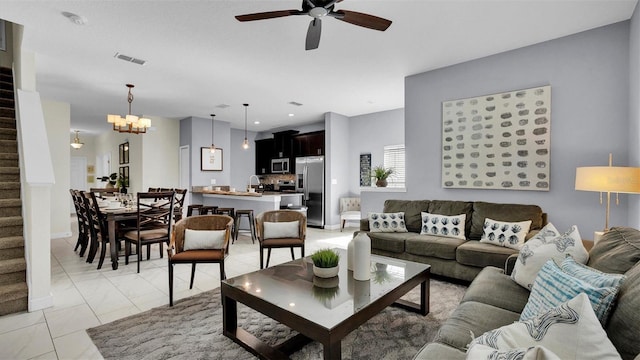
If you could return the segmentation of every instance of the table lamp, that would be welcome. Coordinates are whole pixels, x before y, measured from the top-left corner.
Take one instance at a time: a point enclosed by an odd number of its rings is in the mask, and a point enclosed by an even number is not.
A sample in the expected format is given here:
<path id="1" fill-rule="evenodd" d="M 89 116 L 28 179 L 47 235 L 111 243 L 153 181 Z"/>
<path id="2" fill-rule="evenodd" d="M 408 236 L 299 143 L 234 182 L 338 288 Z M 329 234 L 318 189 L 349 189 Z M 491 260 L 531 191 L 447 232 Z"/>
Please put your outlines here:
<path id="1" fill-rule="evenodd" d="M 606 193 L 606 209 L 605 226 L 604 231 L 595 233 L 594 242 L 598 240 L 602 235 L 609 230 L 610 198 L 611 193 L 616 193 L 616 204 L 618 204 L 618 193 L 640 193 L 640 168 L 632 167 L 616 167 L 612 166 L 612 155 L 609 153 L 609 166 L 579 167 L 576 170 L 575 190 L 600 192 L 600 203 L 603 203 L 602 194 Z"/>

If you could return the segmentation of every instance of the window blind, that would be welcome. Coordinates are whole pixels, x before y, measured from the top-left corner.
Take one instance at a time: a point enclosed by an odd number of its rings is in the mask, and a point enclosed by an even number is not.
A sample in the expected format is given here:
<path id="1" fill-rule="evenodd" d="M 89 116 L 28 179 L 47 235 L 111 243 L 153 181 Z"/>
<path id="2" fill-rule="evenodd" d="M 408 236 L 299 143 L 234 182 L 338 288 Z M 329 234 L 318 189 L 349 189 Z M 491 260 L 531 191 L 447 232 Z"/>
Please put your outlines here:
<path id="1" fill-rule="evenodd" d="M 396 187 L 405 188 L 405 147 L 403 143 L 399 145 L 394 145 L 384 146 L 384 158 L 383 160 L 385 168 L 394 168 L 394 173 L 387 179 L 388 187 Z"/>

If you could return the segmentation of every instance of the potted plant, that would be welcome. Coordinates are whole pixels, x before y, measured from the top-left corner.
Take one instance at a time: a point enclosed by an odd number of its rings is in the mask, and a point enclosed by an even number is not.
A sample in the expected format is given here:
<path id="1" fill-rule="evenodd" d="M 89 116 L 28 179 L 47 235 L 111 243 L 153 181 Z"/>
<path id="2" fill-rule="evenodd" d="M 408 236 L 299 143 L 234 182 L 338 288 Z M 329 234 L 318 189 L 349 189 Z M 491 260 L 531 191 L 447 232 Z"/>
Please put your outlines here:
<path id="1" fill-rule="evenodd" d="M 326 278 L 337 276 L 339 268 L 338 266 L 339 262 L 339 255 L 334 251 L 330 249 L 322 249 L 315 252 L 311 257 L 313 264 L 313 271 L 314 275 L 319 277 Z"/>
<path id="2" fill-rule="evenodd" d="M 118 174 L 116 173 L 112 173 L 108 176 L 103 176 L 99 178 L 98 179 L 103 182 L 108 181 L 107 185 L 105 186 L 108 188 L 112 188 L 115 186 L 116 186 L 118 179 Z"/>
<path id="3" fill-rule="evenodd" d="M 373 170 L 373 175 L 376 179 L 376 186 L 379 187 L 386 187 L 387 185 L 387 178 L 394 173 L 394 169 L 392 168 L 385 168 L 382 166 L 376 166 Z"/>
<path id="4" fill-rule="evenodd" d="M 125 194 L 127 193 L 127 189 L 129 186 L 129 178 L 122 175 L 118 175 L 117 177 L 116 184 L 115 184 L 118 189 L 120 189 L 120 192 Z"/>

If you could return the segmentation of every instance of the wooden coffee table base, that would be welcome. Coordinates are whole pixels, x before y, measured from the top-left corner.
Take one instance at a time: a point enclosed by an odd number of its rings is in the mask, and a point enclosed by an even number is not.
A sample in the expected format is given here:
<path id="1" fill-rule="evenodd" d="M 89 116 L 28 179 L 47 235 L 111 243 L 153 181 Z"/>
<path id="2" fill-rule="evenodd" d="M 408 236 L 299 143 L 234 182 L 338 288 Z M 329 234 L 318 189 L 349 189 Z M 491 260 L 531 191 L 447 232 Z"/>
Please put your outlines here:
<path id="1" fill-rule="evenodd" d="M 356 313 L 332 329 L 327 329 L 301 317 L 227 284 L 223 282 L 221 287 L 223 310 L 223 334 L 255 355 L 262 359 L 288 359 L 289 355 L 299 350 L 305 345 L 314 340 L 323 344 L 324 356 L 325 360 L 341 359 L 341 340 L 352 331 L 390 305 L 400 307 L 426 316 L 429 311 L 429 268 L 421 274 L 421 275 L 402 284 Z M 275 346 L 270 346 L 245 330 L 239 327 L 237 323 L 237 305 L 238 301 L 299 332 L 299 334 Z M 420 303 L 416 304 L 400 299 L 404 295 L 420 284 Z"/>

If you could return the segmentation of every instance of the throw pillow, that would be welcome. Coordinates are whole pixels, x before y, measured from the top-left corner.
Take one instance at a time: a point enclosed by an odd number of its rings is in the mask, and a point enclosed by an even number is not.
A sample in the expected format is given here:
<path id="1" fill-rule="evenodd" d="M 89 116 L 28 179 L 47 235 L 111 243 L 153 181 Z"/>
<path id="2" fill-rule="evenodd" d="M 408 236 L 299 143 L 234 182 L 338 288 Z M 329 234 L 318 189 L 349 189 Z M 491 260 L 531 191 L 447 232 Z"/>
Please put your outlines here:
<path id="1" fill-rule="evenodd" d="M 465 226 L 466 214 L 462 214 L 455 216 L 448 216 L 437 214 L 432 214 L 425 212 L 421 212 L 422 222 L 421 234 L 437 235 L 441 236 L 465 239 Z"/>
<path id="2" fill-rule="evenodd" d="M 620 287 L 626 276 L 621 274 L 609 274 L 579 263 L 575 261 L 572 257 L 568 256 L 562 263 L 560 266 L 563 272 L 567 274 L 580 279 L 598 287 Z"/>
<path id="3" fill-rule="evenodd" d="M 525 241 L 525 237 L 529 231 L 532 221 L 530 220 L 518 222 L 503 222 L 494 220 L 489 218 L 485 218 L 482 237 L 481 237 L 480 242 L 520 250 Z"/>
<path id="4" fill-rule="evenodd" d="M 511 278 L 520 285 L 530 290 L 539 271 L 548 259 L 557 259 L 560 263 L 567 255 L 571 255 L 577 262 L 586 263 L 589 255 L 582 243 L 582 239 L 576 226 L 572 226 L 566 233 L 560 235 L 555 227 L 549 222 L 539 233 L 524 244 L 521 249 L 512 273 Z"/>
<path id="5" fill-rule="evenodd" d="M 407 231 L 404 219 L 404 212 L 398 212 L 396 213 L 369 213 L 368 217 L 369 223 L 370 232 L 407 232 Z"/>
<path id="6" fill-rule="evenodd" d="M 470 349 L 479 344 L 502 350 L 543 346 L 561 359 L 620 359 L 620 355 L 609 339 L 593 311 L 591 304 L 586 294 L 581 293 L 570 300 L 546 311 L 526 321 L 520 321 L 485 333 L 471 342 Z"/>
<path id="7" fill-rule="evenodd" d="M 520 348 L 500 350 L 492 348 L 492 347 L 480 344 L 476 344 L 468 349 L 466 359 L 469 360 L 489 360 L 502 359 L 535 360 L 561 360 L 559 357 L 549 350 L 542 346 L 537 346 L 525 348 Z"/>
<path id="8" fill-rule="evenodd" d="M 623 278 L 618 275 L 614 275 L 606 280 L 607 274 L 603 274 L 597 277 L 593 275 L 587 275 L 594 282 L 593 284 L 581 279 L 565 273 L 553 260 L 548 260 L 540 270 L 532 288 L 528 301 L 521 314 L 520 320 L 526 320 L 534 317 L 538 314 L 554 307 L 572 298 L 581 293 L 585 293 L 588 297 L 592 305 L 594 311 L 602 325 L 606 324 L 611 308 L 619 290 Z M 601 284 L 613 283 L 613 286 L 606 286 Z M 577 272 L 584 272 L 584 270 L 580 270 Z"/>
<path id="9" fill-rule="evenodd" d="M 190 250 L 213 249 L 219 249 L 223 247 L 226 230 L 199 230 L 185 229 L 183 249 L 185 251 Z"/>
<path id="10" fill-rule="evenodd" d="M 264 239 L 283 238 L 296 238 L 300 237 L 299 230 L 300 225 L 298 220 L 294 221 L 288 222 L 263 222 L 264 234 L 263 233 Z"/>

